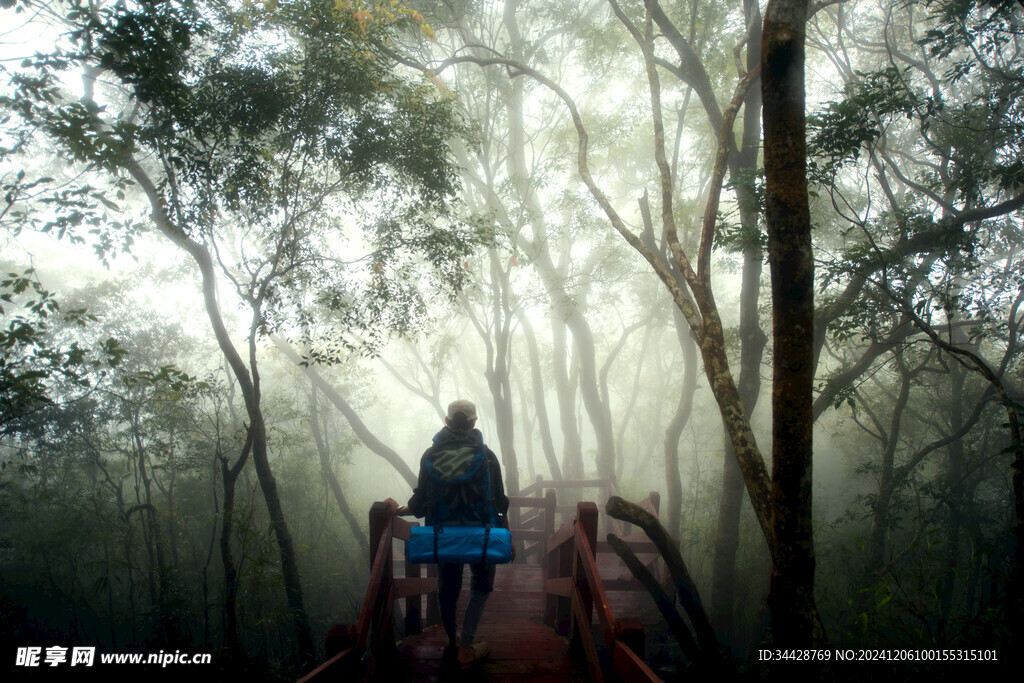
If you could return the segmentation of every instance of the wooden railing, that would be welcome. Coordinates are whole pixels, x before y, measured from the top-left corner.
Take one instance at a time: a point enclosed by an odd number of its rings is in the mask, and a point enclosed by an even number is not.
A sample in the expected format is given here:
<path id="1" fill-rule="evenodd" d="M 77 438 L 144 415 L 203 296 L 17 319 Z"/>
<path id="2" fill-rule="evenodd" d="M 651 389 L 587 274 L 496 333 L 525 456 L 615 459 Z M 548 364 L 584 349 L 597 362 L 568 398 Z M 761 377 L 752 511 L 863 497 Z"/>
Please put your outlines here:
<path id="1" fill-rule="evenodd" d="M 601 680 L 590 623 L 594 606 L 615 671 L 630 681 L 658 680 L 637 654 L 643 651 L 643 630 L 634 619 L 613 619 L 606 597 L 606 590 L 643 590 L 638 581 L 628 580 L 602 582 L 595 560 L 594 549 L 606 550 L 607 542 L 597 543 L 598 507 L 592 502 L 577 504 L 575 517 L 555 531 L 555 515 L 559 508 L 553 485 L 549 487 L 542 496 L 511 496 L 509 505 L 528 511 L 519 516 L 521 528 L 512 529 L 513 541 L 524 548 L 515 561 L 524 562 L 535 554 L 544 566 L 545 621 L 563 635 L 572 635 L 572 642 L 582 649 L 595 680 Z M 331 648 L 329 638 L 328 660 L 302 678 L 300 683 L 335 677 L 375 680 L 378 663 L 397 660 L 394 620 L 394 601 L 405 599 L 404 634 L 410 636 L 440 621 L 437 599 L 436 565 L 404 564 L 404 576 L 394 576 L 393 539 L 408 541 L 411 527 L 419 525 L 396 516 L 388 502 L 376 502 L 370 507 L 370 578 L 356 625 L 341 628 L 345 636 Z M 636 553 L 655 552 L 650 542 L 629 536 L 625 538 Z M 643 503 L 657 514 L 657 493 Z M 422 596 L 428 596 L 425 619 L 422 613 Z M 557 483 L 545 481 L 545 487 Z"/>
<path id="2" fill-rule="evenodd" d="M 611 662 L 611 668 L 618 677 L 627 681 L 660 681 L 658 677 L 643 661 L 637 649 L 642 653 L 643 633 L 637 621 L 630 619 L 615 619 L 609 606 L 605 587 L 598 571 L 595 554 L 598 514 L 597 506 L 590 501 L 577 504 L 577 516 L 565 524 L 549 539 L 545 555 L 544 587 L 546 595 L 545 622 L 570 639 L 571 646 L 581 651 L 588 667 L 588 680 L 600 682 L 603 676 L 591 625 L 593 612 L 597 612 L 598 621 Z"/>
<path id="3" fill-rule="evenodd" d="M 588 489 L 594 489 L 600 492 L 596 499 L 601 507 L 610 497 L 618 495 L 614 482 L 606 479 L 556 480 L 545 480 L 542 475 L 538 475 L 534 482 L 520 490 L 519 497 L 540 497 L 547 491 L 566 491 Z M 612 531 L 621 536 L 629 536 L 629 525 L 606 516 L 604 523 L 605 531 Z M 650 492 L 649 497 L 637 503 L 657 517 L 660 505 L 660 494 L 656 492 Z M 576 503 L 557 505 L 555 509 L 556 513 L 566 518 L 576 513 Z M 606 544 L 597 552 L 611 552 Z"/>
<path id="4" fill-rule="evenodd" d="M 408 539 L 410 523 L 393 517 L 390 505 L 385 502 L 375 502 L 370 509 L 371 569 L 370 577 L 351 643 L 332 655 L 322 664 L 301 679 L 298 683 L 307 683 L 315 679 L 325 679 L 326 675 L 362 678 L 363 656 L 372 633 L 371 654 L 365 674 L 367 681 L 374 678 L 376 664 L 385 650 L 395 648 L 393 633 L 393 600 L 400 596 L 406 586 L 397 583 L 393 575 L 392 538 L 403 536 Z"/>

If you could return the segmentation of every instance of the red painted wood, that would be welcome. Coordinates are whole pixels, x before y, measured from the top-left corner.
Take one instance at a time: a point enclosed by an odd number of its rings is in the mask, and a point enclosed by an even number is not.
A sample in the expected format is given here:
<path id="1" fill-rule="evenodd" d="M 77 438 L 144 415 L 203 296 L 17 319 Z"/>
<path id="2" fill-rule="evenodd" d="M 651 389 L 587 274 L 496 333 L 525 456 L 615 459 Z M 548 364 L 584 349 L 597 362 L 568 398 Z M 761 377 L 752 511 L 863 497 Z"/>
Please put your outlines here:
<path id="1" fill-rule="evenodd" d="M 590 621 L 591 620 L 590 607 L 584 605 L 579 592 L 575 592 L 572 596 L 574 638 L 578 638 L 587 665 L 588 679 L 597 683 L 603 683 L 603 676 L 601 671 Z"/>
<path id="2" fill-rule="evenodd" d="M 581 667 L 569 654 L 567 640 L 542 623 L 546 594 L 541 590 L 543 567 L 527 565 L 507 565 L 497 567 L 494 591 L 488 600 L 477 636 L 477 641 L 487 641 L 491 651 L 488 659 L 467 674 L 460 676 L 459 680 L 524 681 L 582 681 L 586 678 L 580 671 Z M 403 641 L 399 651 L 404 668 L 403 675 L 410 681 L 442 681 L 454 673 L 451 666 L 445 666 L 443 656 L 447 638 L 439 625 Z M 468 600 L 469 573 L 467 569 L 458 612 L 460 620 Z"/>
<path id="3" fill-rule="evenodd" d="M 613 667 L 618 675 L 624 680 L 637 682 L 646 681 L 657 682 L 661 680 L 628 646 L 621 642 L 616 641 L 613 656 Z"/>
<path id="4" fill-rule="evenodd" d="M 614 639 L 613 629 L 614 625 L 613 613 L 608 603 L 607 594 L 599 577 L 597 566 L 590 549 L 589 542 L 581 529 L 577 529 L 576 542 L 580 548 L 578 555 L 580 559 L 580 565 L 585 575 L 586 581 L 593 604 L 596 609 L 598 618 L 604 633 L 605 640 L 610 644 Z M 589 615 L 589 608 L 586 613 Z"/>
<path id="5" fill-rule="evenodd" d="M 377 508 L 371 516 L 372 558 L 371 582 L 377 591 L 369 591 L 362 612 L 363 630 L 371 619 L 376 623 L 371 644 L 376 659 L 368 663 L 371 676 L 376 671 L 380 680 L 436 681 L 449 679 L 474 681 L 541 682 L 594 680 L 585 662 L 597 664 L 590 624 L 585 615 L 595 606 L 607 639 L 612 613 L 639 616 L 639 624 L 657 624 L 660 618 L 646 594 L 605 590 L 604 582 L 624 586 L 629 575 L 614 556 L 591 554 L 596 542 L 597 508 L 591 503 L 577 507 L 585 524 L 568 523 L 552 539 L 555 504 L 553 492 L 539 499 L 546 529 L 541 544 L 554 553 L 541 555 L 541 565 L 512 564 L 496 567 L 495 589 L 487 602 L 476 640 L 489 643 L 490 655 L 468 672 L 457 672 L 450 653 L 446 656 L 447 637 L 438 623 L 405 638 L 395 650 L 388 645 L 392 609 L 421 609 L 421 599 L 428 600 L 427 621 L 436 614 L 436 594 L 418 597 L 416 592 L 433 588 L 435 584 L 422 575 L 417 566 L 394 562 L 390 538 L 407 534 L 407 524 L 384 524 L 385 511 Z M 580 638 L 591 638 L 583 660 L 571 655 L 569 641 L 543 622 L 547 604 L 551 620 L 568 628 L 569 616 L 574 610 Z M 621 672 L 647 674 L 642 661 L 613 634 L 613 660 Z M 466 571 L 458 611 L 460 622 L 468 601 L 470 577 Z M 546 580 L 571 593 L 571 598 L 559 598 L 545 593 Z M 393 579 L 395 566 L 400 566 L 405 577 Z M 408 601 L 391 600 L 387 597 L 411 596 Z M 428 576 L 435 574 L 433 565 L 428 565 Z M 585 584 L 582 590 L 570 590 L 578 584 Z M 358 653 L 349 651 L 348 660 Z"/>

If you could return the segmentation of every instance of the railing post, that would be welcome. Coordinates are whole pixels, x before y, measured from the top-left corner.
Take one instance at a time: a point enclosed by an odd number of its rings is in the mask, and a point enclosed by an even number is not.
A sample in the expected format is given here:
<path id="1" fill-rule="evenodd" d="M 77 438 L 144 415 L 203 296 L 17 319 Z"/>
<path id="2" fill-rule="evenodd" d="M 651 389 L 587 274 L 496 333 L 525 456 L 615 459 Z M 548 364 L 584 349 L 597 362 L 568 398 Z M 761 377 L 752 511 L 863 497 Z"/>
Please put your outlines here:
<path id="1" fill-rule="evenodd" d="M 546 538 L 553 532 L 546 528 L 547 521 L 546 514 L 542 518 L 542 523 L 546 526 L 541 530 L 545 531 L 545 541 L 537 544 L 537 548 L 533 548 L 535 553 L 538 547 L 540 550 L 537 561 L 539 565 L 543 568 L 546 567 L 546 560 L 544 556 L 547 550 Z M 539 499 L 543 499 L 545 495 L 542 485 L 543 481 L 543 475 L 540 474 L 536 475 L 534 486 L 536 486 L 535 497 Z M 542 575 L 545 572 L 542 568 Z M 524 557 L 524 563 L 526 562 Z"/>
<path id="2" fill-rule="evenodd" d="M 440 615 L 438 597 L 437 591 L 427 594 L 426 626 L 431 626 L 440 622 Z M 427 576 L 433 579 L 437 577 L 437 564 L 427 564 Z"/>
<path id="3" fill-rule="evenodd" d="M 573 593 L 578 596 L 582 608 L 584 619 L 580 620 L 575 611 L 571 611 L 568 633 L 571 647 L 579 651 L 582 644 L 591 640 L 592 632 L 593 596 L 580 556 L 582 548 L 576 547 L 575 534 L 572 546 L 571 569 L 573 581 Z M 578 502 L 576 518 L 577 529 L 588 540 L 592 551 L 595 547 L 598 518 L 596 504 L 592 502 Z M 586 628 L 586 636 L 582 635 Z M 595 562 L 596 568 L 596 558 L 592 558 Z"/>
<path id="4" fill-rule="evenodd" d="M 544 508 L 544 538 L 540 560 L 542 567 L 542 582 L 546 583 L 546 579 L 559 577 L 558 571 L 559 567 L 557 554 L 551 554 L 548 543 L 555 532 L 555 512 L 557 504 L 556 495 L 554 489 L 548 489 L 544 496 L 545 503 Z M 544 623 L 555 629 L 558 607 L 558 596 L 547 594 L 545 601 L 545 612 Z"/>
<path id="5" fill-rule="evenodd" d="M 408 636 L 420 633 L 422 629 L 421 611 L 422 601 L 422 595 L 409 596 L 405 600 L 406 612 L 404 622 L 404 635 Z M 405 569 L 405 577 L 416 578 L 421 577 L 421 565 L 406 562 Z"/>
<path id="6" fill-rule="evenodd" d="M 577 506 L 577 519 L 583 533 L 587 540 L 594 555 L 593 560 L 596 569 L 596 557 L 598 517 L 598 510 L 595 502 L 579 502 Z M 586 626 L 588 629 L 592 621 L 593 607 L 593 598 L 591 590 L 588 586 L 586 590 L 580 591 L 580 595 L 587 621 Z M 578 556 L 574 551 L 573 573 L 574 583 L 578 591 L 586 583 L 583 566 Z"/>
<path id="7" fill-rule="evenodd" d="M 615 638 L 621 641 L 632 649 L 635 654 L 642 660 L 645 656 L 645 638 L 644 627 L 638 618 L 632 617 L 616 618 L 614 629 Z"/>
<path id="8" fill-rule="evenodd" d="M 555 489 L 548 489 L 544 495 L 543 522 L 543 530 L 544 534 L 543 551 L 545 555 L 549 552 L 548 541 L 556 531 L 556 519 L 557 499 Z"/>
<path id="9" fill-rule="evenodd" d="M 649 498 L 653 512 L 656 517 L 660 516 L 660 493 L 656 491 L 650 491 Z"/>
<path id="10" fill-rule="evenodd" d="M 557 569 L 555 574 L 557 578 L 569 577 L 573 576 L 573 571 L 575 552 L 575 543 L 572 539 L 561 545 L 554 554 Z M 570 635 L 572 604 L 571 598 L 557 596 L 556 601 L 556 607 L 554 619 L 552 624 L 556 632 L 563 636 Z"/>
<path id="11" fill-rule="evenodd" d="M 390 605 L 378 603 L 379 609 L 375 605 L 374 614 L 374 623 L 372 628 L 370 664 L 370 678 L 373 678 L 378 664 L 377 660 L 382 653 L 375 652 L 377 643 L 386 647 L 395 648 L 394 625 Z M 372 504 L 369 514 L 370 548 L 370 566 L 372 570 L 382 537 L 390 532 L 392 517 L 392 509 L 389 503 L 379 501 Z M 388 600 L 393 582 L 393 557 L 392 544 L 388 543 L 382 552 L 386 553 L 383 574 L 377 600 Z"/>
<path id="12" fill-rule="evenodd" d="M 376 559 L 376 553 L 382 536 L 387 530 L 391 522 L 391 509 L 388 503 L 379 501 L 373 503 L 370 509 L 369 516 L 370 548 L 369 563 L 371 570 Z"/>

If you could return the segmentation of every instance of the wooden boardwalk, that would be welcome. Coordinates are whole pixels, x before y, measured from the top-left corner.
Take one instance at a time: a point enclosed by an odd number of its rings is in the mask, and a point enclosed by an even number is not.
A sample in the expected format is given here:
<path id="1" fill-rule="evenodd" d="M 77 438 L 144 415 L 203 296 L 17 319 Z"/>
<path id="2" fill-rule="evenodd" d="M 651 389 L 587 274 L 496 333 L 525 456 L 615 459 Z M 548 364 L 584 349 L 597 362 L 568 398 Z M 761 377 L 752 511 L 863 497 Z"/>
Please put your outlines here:
<path id="1" fill-rule="evenodd" d="M 499 681 L 584 681 L 577 673 L 580 666 L 570 657 L 568 640 L 543 623 L 545 593 L 540 589 L 542 585 L 541 566 L 509 565 L 496 569 L 495 590 L 488 600 L 476 638 L 489 644 L 490 656 L 467 672 L 458 671 L 453 662 L 443 659 L 447 638 L 440 624 L 428 628 L 421 633 L 404 639 L 399 649 L 405 679 L 413 681 L 476 680 Z M 460 623 L 468 598 L 469 572 L 467 568 L 458 611 Z"/>
<path id="2" fill-rule="evenodd" d="M 543 622 L 546 594 L 540 589 L 543 584 L 543 571 L 540 566 L 516 564 L 498 567 L 495 579 L 495 590 L 488 600 L 476 638 L 487 643 L 490 649 L 488 658 L 467 672 L 458 671 L 453 662 L 445 660 L 444 653 L 447 638 L 440 624 L 428 628 L 421 633 L 404 639 L 398 650 L 402 665 L 398 672 L 404 680 L 417 681 L 539 681 L 543 683 L 559 681 L 585 681 L 584 668 L 570 653 L 568 641 Z M 658 623 L 659 617 L 646 593 L 618 591 L 609 595 L 609 601 L 616 612 L 638 616 L 647 625 Z M 602 555 L 599 570 L 603 578 L 614 579 L 628 572 L 611 557 Z M 467 567 L 457 614 L 460 624 L 468 601 L 470 573 Z"/>
<path id="3" fill-rule="evenodd" d="M 467 671 L 459 670 L 438 617 L 433 565 L 405 565 L 400 544 L 408 539 L 412 523 L 395 516 L 390 503 L 376 502 L 370 509 L 371 573 L 357 624 L 338 628 L 348 636 L 328 648 L 328 660 L 302 678 L 300 683 L 326 680 L 425 681 L 604 681 L 607 676 L 628 681 L 658 681 L 656 674 L 643 662 L 645 624 L 652 613 L 650 599 L 628 573 L 597 539 L 598 509 L 592 501 L 574 505 L 576 515 L 556 529 L 554 521 L 558 508 L 553 490 L 547 490 L 543 497 L 511 497 L 512 505 L 535 511 L 513 529 L 513 540 L 523 544 L 518 563 L 497 567 L 494 591 L 488 600 L 476 638 L 489 644 L 489 655 Z M 465 576 L 457 614 L 460 624 L 469 598 L 470 576 Z M 631 538 L 635 553 L 651 553 L 651 542 Z M 657 514 L 657 499 L 654 493 L 646 504 Z M 394 626 L 403 623 L 405 634 Z"/>

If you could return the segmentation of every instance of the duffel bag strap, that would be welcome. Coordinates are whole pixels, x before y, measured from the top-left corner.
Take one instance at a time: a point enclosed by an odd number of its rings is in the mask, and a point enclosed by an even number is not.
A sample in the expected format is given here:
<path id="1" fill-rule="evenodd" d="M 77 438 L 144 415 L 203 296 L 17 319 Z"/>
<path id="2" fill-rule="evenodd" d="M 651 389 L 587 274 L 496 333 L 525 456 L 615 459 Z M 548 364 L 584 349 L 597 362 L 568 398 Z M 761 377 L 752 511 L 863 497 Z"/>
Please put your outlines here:
<path id="1" fill-rule="evenodd" d="M 483 546 L 481 559 L 481 563 L 485 563 L 487 558 L 486 554 L 491 530 L 491 526 L 486 524 L 485 528 L 485 532 L 483 542 Z"/>

